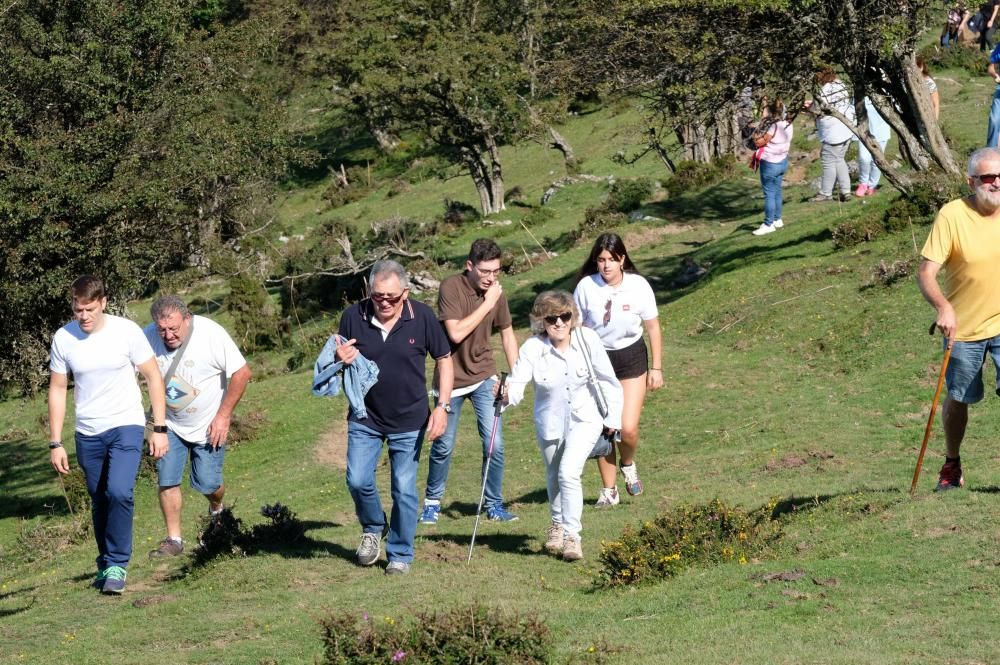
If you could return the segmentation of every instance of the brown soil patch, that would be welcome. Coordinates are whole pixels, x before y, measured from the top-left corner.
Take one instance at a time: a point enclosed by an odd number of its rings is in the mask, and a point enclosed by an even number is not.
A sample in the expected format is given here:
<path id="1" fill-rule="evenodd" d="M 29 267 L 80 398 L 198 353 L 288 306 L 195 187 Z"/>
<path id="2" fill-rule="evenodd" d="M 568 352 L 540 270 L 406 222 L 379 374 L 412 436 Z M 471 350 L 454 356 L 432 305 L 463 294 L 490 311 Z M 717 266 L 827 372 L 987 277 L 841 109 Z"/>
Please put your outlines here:
<path id="1" fill-rule="evenodd" d="M 316 460 L 322 465 L 336 468 L 340 470 L 346 470 L 347 435 L 347 426 L 346 419 L 338 419 L 332 427 L 321 435 L 315 449 Z"/>
<path id="2" fill-rule="evenodd" d="M 142 608 L 161 603 L 175 600 L 178 596 L 166 594 L 161 594 L 159 595 L 152 595 L 137 599 L 132 603 L 135 608 Z"/>
<path id="3" fill-rule="evenodd" d="M 418 554 L 420 559 L 448 563 L 465 563 L 468 557 L 468 546 L 445 540 L 438 540 L 429 545 L 425 544 L 418 548 Z"/>
<path id="4" fill-rule="evenodd" d="M 766 471 L 773 471 L 798 468 L 807 465 L 807 460 L 802 456 L 794 454 L 783 456 L 780 460 L 771 460 L 765 464 Z"/>

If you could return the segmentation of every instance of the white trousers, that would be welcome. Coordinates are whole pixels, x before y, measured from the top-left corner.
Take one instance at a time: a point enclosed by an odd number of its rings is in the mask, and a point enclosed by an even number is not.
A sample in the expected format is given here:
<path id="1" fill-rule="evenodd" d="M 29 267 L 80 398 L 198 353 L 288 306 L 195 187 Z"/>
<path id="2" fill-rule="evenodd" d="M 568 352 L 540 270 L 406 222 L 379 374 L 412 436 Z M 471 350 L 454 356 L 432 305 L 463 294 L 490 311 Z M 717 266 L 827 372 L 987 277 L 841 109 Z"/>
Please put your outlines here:
<path id="1" fill-rule="evenodd" d="M 561 440 L 539 440 L 540 451 L 546 466 L 548 496 L 552 521 L 562 525 L 566 533 L 578 538 L 582 527 L 581 519 L 583 506 L 583 500 L 581 476 L 589 454 L 603 428 L 603 424 L 572 421 L 567 424 L 565 437 Z"/>

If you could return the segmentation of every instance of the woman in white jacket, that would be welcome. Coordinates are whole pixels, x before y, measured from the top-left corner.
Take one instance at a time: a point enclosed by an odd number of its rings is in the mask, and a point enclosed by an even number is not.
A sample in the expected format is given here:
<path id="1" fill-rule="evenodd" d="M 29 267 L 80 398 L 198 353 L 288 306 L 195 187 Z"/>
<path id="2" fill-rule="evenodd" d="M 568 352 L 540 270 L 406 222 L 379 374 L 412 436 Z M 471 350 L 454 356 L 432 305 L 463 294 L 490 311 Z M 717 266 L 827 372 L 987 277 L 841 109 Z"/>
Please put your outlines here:
<path id="1" fill-rule="evenodd" d="M 613 434 L 621 428 L 622 390 L 600 338 L 593 330 L 580 327 L 580 315 L 571 293 L 555 289 L 538 295 L 530 313 L 531 329 L 535 334 L 520 347 L 518 359 L 510 374 L 505 391 L 505 401 L 513 407 L 523 399 L 526 385 L 533 381 L 535 389 L 534 414 L 537 438 L 547 473 L 547 488 L 551 518 L 545 549 L 570 562 L 583 558 L 580 536 L 583 501 L 581 475 L 587 459 L 602 431 Z M 607 417 L 600 416 L 598 389 L 607 403 Z"/>

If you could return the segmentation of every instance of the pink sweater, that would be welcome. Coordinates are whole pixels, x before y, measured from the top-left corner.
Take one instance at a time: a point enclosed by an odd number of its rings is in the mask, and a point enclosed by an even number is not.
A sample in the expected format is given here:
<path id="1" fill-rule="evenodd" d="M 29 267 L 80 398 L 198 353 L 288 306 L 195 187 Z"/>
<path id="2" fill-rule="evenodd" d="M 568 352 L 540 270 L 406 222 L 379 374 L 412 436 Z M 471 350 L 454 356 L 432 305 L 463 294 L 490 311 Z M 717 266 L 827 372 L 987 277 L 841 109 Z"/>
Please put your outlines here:
<path id="1" fill-rule="evenodd" d="M 768 133 L 773 134 L 771 139 L 765 147 L 761 156 L 761 160 L 773 163 L 781 162 L 787 157 L 792 139 L 793 135 L 793 125 L 787 121 L 779 121 L 772 126 Z"/>

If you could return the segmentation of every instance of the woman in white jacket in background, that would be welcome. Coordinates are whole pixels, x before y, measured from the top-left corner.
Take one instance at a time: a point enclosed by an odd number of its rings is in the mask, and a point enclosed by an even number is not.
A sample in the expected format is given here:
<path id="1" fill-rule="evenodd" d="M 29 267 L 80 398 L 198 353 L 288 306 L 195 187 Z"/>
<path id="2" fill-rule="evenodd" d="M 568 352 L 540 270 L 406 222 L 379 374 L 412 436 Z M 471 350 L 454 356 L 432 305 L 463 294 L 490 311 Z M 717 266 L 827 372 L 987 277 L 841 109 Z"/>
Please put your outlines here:
<path id="1" fill-rule="evenodd" d="M 568 561 L 583 559 L 580 535 L 583 503 L 581 475 L 586 461 L 603 430 L 612 435 L 621 428 L 622 390 L 600 338 L 593 330 L 580 327 L 580 315 L 571 294 L 565 291 L 553 290 L 538 294 L 530 314 L 531 329 L 535 334 L 520 347 L 518 359 L 507 381 L 504 400 L 512 406 L 523 400 L 526 385 L 533 381 L 535 389 L 534 414 L 537 438 L 547 473 L 547 487 L 551 519 L 544 548 Z M 600 415 L 598 389 L 607 405 L 607 416 Z"/>

